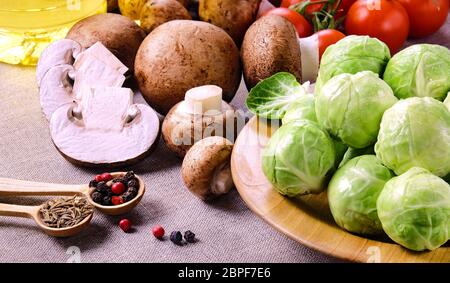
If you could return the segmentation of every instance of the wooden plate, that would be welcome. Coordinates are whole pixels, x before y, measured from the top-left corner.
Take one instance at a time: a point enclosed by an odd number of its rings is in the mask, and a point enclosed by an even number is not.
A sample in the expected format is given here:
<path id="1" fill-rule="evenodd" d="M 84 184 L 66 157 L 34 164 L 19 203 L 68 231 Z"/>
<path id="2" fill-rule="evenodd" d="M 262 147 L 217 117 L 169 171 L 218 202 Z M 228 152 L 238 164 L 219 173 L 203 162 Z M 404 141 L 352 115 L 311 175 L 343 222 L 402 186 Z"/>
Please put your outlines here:
<path id="1" fill-rule="evenodd" d="M 326 194 L 307 196 L 296 199 L 291 199 L 284 197 L 275 191 L 265 177 L 261 169 L 261 151 L 267 143 L 272 133 L 279 126 L 253 117 L 241 132 L 235 144 L 231 161 L 232 174 L 236 186 L 241 196 L 251 210 L 261 217 L 272 226 L 289 237 L 309 247 L 340 259 L 359 262 L 450 262 L 450 243 L 432 252 L 412 252 L 394 243 L 387 238 L 369 239 L 349 233 L 339 228 L 335 223 L 329 210 Z"/>

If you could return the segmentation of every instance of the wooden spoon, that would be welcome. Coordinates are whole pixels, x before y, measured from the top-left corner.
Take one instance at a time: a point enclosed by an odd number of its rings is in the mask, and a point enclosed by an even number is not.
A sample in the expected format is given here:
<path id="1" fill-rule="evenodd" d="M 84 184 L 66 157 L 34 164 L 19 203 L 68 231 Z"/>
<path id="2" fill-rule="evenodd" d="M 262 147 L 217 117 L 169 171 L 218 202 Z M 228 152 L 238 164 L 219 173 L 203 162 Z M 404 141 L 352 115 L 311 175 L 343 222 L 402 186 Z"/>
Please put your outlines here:
<path id="1" fill-rule="evenodd" d="M 0 203 L 0 215 L 5 216 L 32 218 L 45 233 L 51 236 L 58 237 L 69 237 L 77 234 L 88 227 L 92 218 L 93 212 L 79 223 L 73 226 L 64 228 L 52 228 L 47 226 L 42 220 L 39 214 L 39 212 L 42 206 L 24 206 L 18 205 L 4 204 Z"/>
<path id="2" fill-rule="evenodd" d="M 135 175 L 135 176 L 139 181 L 139 189 L 136 197 L 129 201 L 120 205 L 104 206 L 93 201 L 91 195 L 95 188 L 89 188 L 89 184 L 77 185 L 42 183 L 18 180 L 12 179 L 0 178 L 0 197 L 7 196 L 62 196 L 85 195 L 93 206 L 103 213 L 110 215 L 119 215 L 124 214 L 132 210 L 141 200 L 145 192 L 145 185 L 143 181 L 139 176 Z M 127 172 L 115 172 L 110 174 L 115 178 L 123 176 Z"/>

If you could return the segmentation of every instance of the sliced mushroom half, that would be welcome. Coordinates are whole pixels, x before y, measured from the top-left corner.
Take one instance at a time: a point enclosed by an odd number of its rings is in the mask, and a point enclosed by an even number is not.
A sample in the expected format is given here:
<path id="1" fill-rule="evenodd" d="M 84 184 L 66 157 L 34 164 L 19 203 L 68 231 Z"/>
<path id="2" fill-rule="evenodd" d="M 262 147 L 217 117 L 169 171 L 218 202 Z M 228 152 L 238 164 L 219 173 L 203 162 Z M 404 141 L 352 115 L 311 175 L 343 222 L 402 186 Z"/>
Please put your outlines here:
<path id="1" fill-rule="evenodd" d="M 53 141 L 60 153 L 71 162 L 78 165 L 88 167 L 114 167 L 130 165 L 142 160 L 156 147 L 160 132 L 159 120 L 156 112 L 147 105 L 139 104 L 132 104 L 133 91 L 126 88 L 103 87 L 99 88 L 83 88 L 82 103 L 78 105 L 74 103 L 60 107 L 52 116 L 50 123 L 50 130 Z"/>

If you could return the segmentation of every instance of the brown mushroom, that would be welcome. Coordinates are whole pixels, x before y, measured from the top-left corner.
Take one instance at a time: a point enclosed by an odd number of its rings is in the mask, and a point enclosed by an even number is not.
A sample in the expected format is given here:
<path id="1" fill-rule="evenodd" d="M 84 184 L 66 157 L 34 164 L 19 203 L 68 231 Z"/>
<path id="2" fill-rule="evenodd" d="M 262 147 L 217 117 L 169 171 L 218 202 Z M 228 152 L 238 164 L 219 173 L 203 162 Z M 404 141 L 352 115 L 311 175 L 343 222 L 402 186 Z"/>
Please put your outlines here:
<path id="1" fill-rule="evenodd" d="M 291 23 L 282 17 L 275 15 L 269 15 L 261 18 L 254 23 L 247 31 L 244 38 L 241 50 L 244 78 L 248 89 L 250 89 L 260 81 L 271 76 L 275 73 L 285 71 L 293 74 L 300 82 L 302 79 L 301 53 L 296 31 Z"/>
<path id="2" fill-rule="evenodd" d="M 239 47 L 246 31 L 256 18 L 261 0 L 199 0 L 199 16 L 201 20 L 211 23 L 225 30 L 234 40 Z"/>
<path id="3" fill-rule="evenodd" d="M 208 23 L 185 20 L 174 20 L 161 25 L 148 35 L 139 49 L 136 57 L 135 74 L 139 87 L 146 101 L 161 114 L 166 114 L 174 105 L 183 100 L 186 91 L 196 86 L 212 84 L 220 86 L 223 90 L 223 99 L 228 102 L 232 100 L 240 84 L 241 74 L 239 52 L 235 44 L 229 35 L 221 29 Z"/>
<path id="4" fill-rule="evenodd" d="M 107 0 L 107 11 L 110 12 L 114 11 L 118 9 L 118 0 Z"/>
<path id="5" fill-rule="evenodd" d="M 231 174 L 230 161 L 233 145 L 230 141 L 222 137 L 208 137 L 197 142 L 187 153 L 182 164 L 182 178 L 188 190 L 201 199 L 205 201 L 213 199 L 221 195 L 228 193 L 234 186 Z"/>
<path id="6" fill-rule="evenodd" d="M 163 122 L 162 129 L 162 133 L 166 146 L 180 157 L 184 157 L 187 151 L 198 141 L 209 136 L 219 136 L 226 137 L 233 141 L 237 134 L 237 119 L 233 107 L 224 101 L 222 101 L 222 88 L 212 85 L 197 87 L 187 91 L 185 100 L 175 105 L 166 116 Z"/>
<path id="7" fill-rule="evenodd" d="M 71 39 L 81 44 L 82 47 L 87 48 L 98 42 L 100 42 L 106 47 L 122 62 L 132 71 L 134 70 L 134 62 L 137 50 L 144 39 L 146 35 L 145 31 L 140 28 L 135 22 L 128 18 L 117 14 L 108 13 L 106 14 L 100 14 L 88 17 L 75 24 L 69 31 L 66 38 Z"/>
<path id="8" fill-rule="evenodd" d="M 141 27 L 148 33 L 152 31 L 157 27 L 162 24 L 169 21 L 180 19 L 191 20 L 191 17 L 187 9 L 179 2 L 175 0 L 148 0 L 142 8 L 140 18 Z"/>

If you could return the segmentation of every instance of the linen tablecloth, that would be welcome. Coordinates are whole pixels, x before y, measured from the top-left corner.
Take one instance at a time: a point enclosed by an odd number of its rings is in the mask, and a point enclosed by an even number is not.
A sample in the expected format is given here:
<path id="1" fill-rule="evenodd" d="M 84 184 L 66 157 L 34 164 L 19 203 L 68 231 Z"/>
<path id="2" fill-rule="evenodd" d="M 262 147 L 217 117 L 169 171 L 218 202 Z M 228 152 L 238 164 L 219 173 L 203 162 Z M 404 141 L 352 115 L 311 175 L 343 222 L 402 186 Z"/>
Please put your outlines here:
<path id="1" fill-rule="evenodd" d="M 206 262 L 334 262 L 338 260 L 309 249 L 276 231 L 249 210 L 236 190 L 212 203 L 205 203 L 195 197 L 184 187 L 180 172 L 181 160 L 168 151 L 161 140 L 156 151 L 143 162 L 133 167 L 124 169 L 133 170 L 143 178 L 147 186 L 147 191 L 142 201 L 132 212 L 125 216 L 134 222 L 134 231 L 127 233 L 122 232 L 118 226 L 119 217 L 106 216 L 96 212 L 89 229 L 74 237 L 63 239 L 49 237 L 39 230 L 32 220 L 7 217 L 0 217 L 0 262 Z M 47 121 L 41 113 L 34 67 L 13 66 L 0 63 L 0 177 L 56 183 L 86 183 L 98 172 L 77 167 L 66 161 L 57 151 L 51 142 Z M 197 235 L 199 242 L 181 247 L 176 246 L 167 240 L 163 241 L 156 240 L 151 233 L 151 227 L 157 224 L 163 225 L 167 234 L 174 230 L 186 231 L 191 230 Z M 428 38 L 408 42 L 408 44 L 423 42 L 437 43 L 450 48 L 450 19 L 439 32 Z M 0 198 L 0 202 L 22 204 L 40 204 L 45 198 L 28 198 Z M 247 92 L 243 83 L 232 104 L 242 109 Z M 142 98 L 138 96 L 136 100 L 143 103 Z"/>

